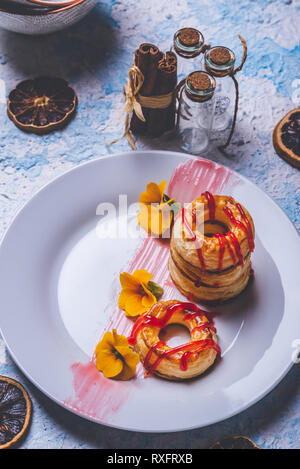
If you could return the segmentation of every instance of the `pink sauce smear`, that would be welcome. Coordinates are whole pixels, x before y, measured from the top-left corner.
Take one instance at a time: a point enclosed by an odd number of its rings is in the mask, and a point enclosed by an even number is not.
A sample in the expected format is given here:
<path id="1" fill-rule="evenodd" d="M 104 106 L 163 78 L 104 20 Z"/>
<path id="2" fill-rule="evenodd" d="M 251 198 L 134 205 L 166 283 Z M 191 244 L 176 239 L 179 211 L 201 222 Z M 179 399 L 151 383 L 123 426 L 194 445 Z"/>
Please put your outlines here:
<path id="1" fill-rule="evenodd" d="M 128 397 L 130 390 L 130 382 L 116 381 L 105 378 L 97 369 L 93 360 L 85 364 L 81 363 L 74 363 L 71 368 L 73 376 L 74 396 L 70 397 L 64 401 L 65 405 L 78 413 L 93 419 L 102 421 L 104 423 L 109 423 L 113 422 L 113 417 L 119 410 Z"/>

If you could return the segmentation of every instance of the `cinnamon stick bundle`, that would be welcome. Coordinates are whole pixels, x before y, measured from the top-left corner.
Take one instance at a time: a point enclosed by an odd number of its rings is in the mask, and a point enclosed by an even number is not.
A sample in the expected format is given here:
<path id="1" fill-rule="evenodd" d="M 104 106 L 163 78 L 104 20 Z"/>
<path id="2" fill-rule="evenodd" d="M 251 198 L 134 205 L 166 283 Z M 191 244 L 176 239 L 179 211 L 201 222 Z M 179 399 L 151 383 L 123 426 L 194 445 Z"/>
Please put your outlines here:
<path id="1" fill-rule="evenodd" d="M 144 83 L 140 90 L 140 95 L 147 97 L 153 97 L 167 94 L 174 91 L 177 83 L 177 60 L 176 55 L 172 52 L 163 53 L 153 44 L 143 43 L 135 52 L 135 65 L 140 69 L 144 76 Z M 145 118 L 145 122 L 141 121 L 133 111 L 129 129 L 136 134 L 157 137 L 163 134 L 164 132 L 173 128 L 175 124 L 175 99 L 173 98 L 170 104 L 167 108 L 161 109 L 142 107 L 143 114 Z"/>
<path id="2" fill-rule="evenodd" d="M 177 85 L 177 58 L 174 52 L 170 51 L 166 53 L 166 59 L 159 62 L 159 72 L 158 81 L 160 81 L 159 90 L 159 94 L 164 94 L 169 92 L 174 91 Z M 164 126 L 163 124 L 164 131 L 171 130 L 175 125 L 175 109 L 176 111 L 175 97 L 173 97 L 173 101 L 170 105 L 165 111 Z M 164 111 L 162 109 L 162 114 Z M 162 116 L 163 119 L 163 113 Z"/>

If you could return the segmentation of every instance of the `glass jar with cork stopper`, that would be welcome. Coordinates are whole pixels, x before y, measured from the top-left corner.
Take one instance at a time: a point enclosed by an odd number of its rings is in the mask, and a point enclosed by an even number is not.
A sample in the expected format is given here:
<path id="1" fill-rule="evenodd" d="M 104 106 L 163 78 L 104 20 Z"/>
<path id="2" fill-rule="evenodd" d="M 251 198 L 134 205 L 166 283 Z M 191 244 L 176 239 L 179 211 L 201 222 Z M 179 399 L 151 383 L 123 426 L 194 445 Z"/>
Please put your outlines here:
<path id="1" fill-rule="evenodd" d="M 222 131 L 228 128 L 232 122 L 234 111 L 234 99 L 235 89 L 230 74 L 233 72 L 235 63 L 235 54 L 229 48 L 221 46 L 215 46 L 206 51 L 204 61 L 205 70 L 216 78 L 215 103 L 215 111 L 212 129 L 218 131 Z"/>
<path id="2" fill-rule="evenodd" d="M 215 102 L 214 95 L 216 84 L 215 78 L 203 71 L 196 71 L 188 75 L 180 93 L 178 110 L 177 129 L 180 147 L 185 151 L 194 154 L 199 154 L 206 149 L 209 143 L 211 129 L 214 113 Z"/>
<path id="3" fill-rule="evenodd" d="M 178 79 L 180 80 L 187 76 L 188 74 L 201 69 L 201 65 L 203 54 L 204 38 L 201 32 L 194 28 L 181 28 L 174 34 L 173 43 L 171 47 L 171 50 L 176 53 L 177 59 L 177 65 Z"/>

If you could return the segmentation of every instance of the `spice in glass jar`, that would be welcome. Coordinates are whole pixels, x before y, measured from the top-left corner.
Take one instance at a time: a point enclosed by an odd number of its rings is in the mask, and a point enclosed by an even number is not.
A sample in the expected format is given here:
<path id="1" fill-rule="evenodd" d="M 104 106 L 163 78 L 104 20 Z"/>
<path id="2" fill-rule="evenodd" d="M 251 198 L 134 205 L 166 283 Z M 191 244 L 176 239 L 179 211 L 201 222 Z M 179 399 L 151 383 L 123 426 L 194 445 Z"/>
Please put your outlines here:
<path id="1" fill-rule="evenodd" d="M 222 131 L 226 129 L 231 125 L 234 111 L 234 99 L 235 89 L 230 74 L 233 71 L 235 62 L 235 55 L 231 50 L 226 47 L 220 46 L 216 46 L 206 51 L 204 62 L 206 71 L 215 77 L 216 81 L 215 100 L 215 110 L 213 124 L 213 130 Z"/>
<path id="2" fill-rule="evenodd" d="M 204 38 L 201 32 L 194 28 L 182 28 L 177 31 L 174 35 L 173 42 L 171 49 L 175 52 L 177 56 L 178 72 L 178 76 L 179 80 L 187 76 L 188 74 L 201 69 L 201 63 L 203 54 Z"/>
<path id="3" fill-rule="evenodd" d="M 214 95 L 216 84 L 215 78 L 203 71 L 197 71 L 188 75 L 185 83 L 180 93 L 178 112 L 177 129 L 181 148 L 185 151 L 194 154 L 198 154 L 206 149 L 209 143 L 215 104 Z"/>

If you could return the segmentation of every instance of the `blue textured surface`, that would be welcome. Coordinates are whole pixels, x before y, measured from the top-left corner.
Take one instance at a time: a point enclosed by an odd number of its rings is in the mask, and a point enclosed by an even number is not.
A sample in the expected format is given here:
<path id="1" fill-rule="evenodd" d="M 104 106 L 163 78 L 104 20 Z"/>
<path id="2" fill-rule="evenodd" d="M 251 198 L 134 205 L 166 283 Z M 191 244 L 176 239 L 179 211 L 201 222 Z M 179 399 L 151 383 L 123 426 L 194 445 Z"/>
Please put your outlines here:
<path id="1" fill-rule="evenodd" d="M 66 78 L 76 89 L 79 98 L 78 115 L 65 130 L 42 137 L 22 133 L 7 119 L 3 82 L 0 88 L 0 150 L 0 198 L 1 232 L 5 230 L 16 210 L 46 182 L 79 163 L 108 153 L 129 150 L 125 139 L 109 148 L 105 143 L 121 135 L 122 129 L 118 119 L 121 103 L 121 89 L 131 63 L 134 49 L 142 42 L 155 42 L 163 51 L 168 48 L 173 34 L 179 27 L 194 26 L 203 32 L 207 42 L 226 45 L 237 51 L 241 49 L 237 34 L 241 33 L 246 39 L 249 47 L 248 59 L 240 77 L 240 89 L 241 97 L 237 128 L 227 157 L 216 151 L 210 154 L 211 158 L 233 168 L 253 181 L 274 198 L 300 230 L 300 173 L 278 157 L 273 150 L 271 136 L 274 125 L 290 109 L 300 105 L 296 90 L 300 57 L 299 38 L 300 4 L 294 0 L 234 0 L 230 1 L 211 0 L 155 0 L 148 2 L 104 0 L 81 23 L 63 32 L 43 37 L 27 37 L 0 30 L 0 74 L 8 92 L 18 81 L 35 75 L 52 74 Z M 224 435 L 237 434 L 248 435 L 264 448 L 300 448 L 300 365 L 296 365 L 279 386 L 259 403 L 243 413 L 224 422 L 207 428 L 168 435 L 139 434 L 111 429 L 87 422 L 58 407 L 31 385 L 13 363 L 0 337 L 0 373 L 17 378 L 26 385 L 33 400 L 34 410 L 31 428 L 21 448 L 204 448 Z M 138 141 L 138 148 L 170 148 L 164 140 L 153 142 Z"/>

